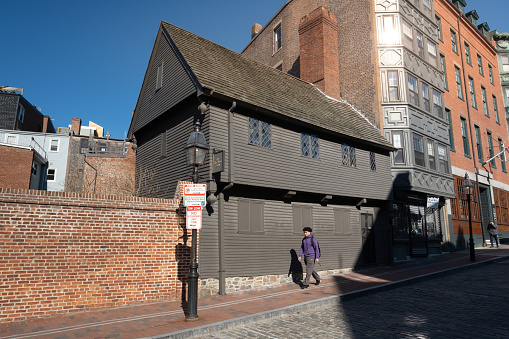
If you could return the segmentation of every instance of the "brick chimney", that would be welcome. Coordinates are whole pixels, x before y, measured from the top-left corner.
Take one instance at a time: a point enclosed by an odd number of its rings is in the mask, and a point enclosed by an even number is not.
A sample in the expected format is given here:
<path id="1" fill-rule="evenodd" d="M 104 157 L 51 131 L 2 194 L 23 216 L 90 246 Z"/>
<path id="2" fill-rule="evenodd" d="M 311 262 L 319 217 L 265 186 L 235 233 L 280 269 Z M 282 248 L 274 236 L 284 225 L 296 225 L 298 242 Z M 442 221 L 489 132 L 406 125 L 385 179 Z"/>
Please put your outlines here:
<path id="1" fill-rule="evenodd" d="M 256 23 L 252 26 L 252 30 L 251 37 L 252 38 L 261 31 L 262 27 L 260 24 Z"/>
<path id="2" fill-rule="evenodd" d="M 79 135 L 80 133 L 81 123 L 81 119 L 79 118 L 72 118 L 72 120 L 71 131 L 73 135 Z"/>
<path id="3" fill-rule="evenodd" d="M 300 20 L 299 27 L 300 61 L 300 78 L 315 85 L 328 95 L 340 100 L 338 38 L 338 27 L 335 15 L 322 7 L 319 7 Z"/>
<path id="4" fill-rule="evenodd" d="M 44 117 L 43 115 L 43 120 L 42 133 L 47 133 L 48 124 L 49 120 L 51 117 L 46 115 Z"/>

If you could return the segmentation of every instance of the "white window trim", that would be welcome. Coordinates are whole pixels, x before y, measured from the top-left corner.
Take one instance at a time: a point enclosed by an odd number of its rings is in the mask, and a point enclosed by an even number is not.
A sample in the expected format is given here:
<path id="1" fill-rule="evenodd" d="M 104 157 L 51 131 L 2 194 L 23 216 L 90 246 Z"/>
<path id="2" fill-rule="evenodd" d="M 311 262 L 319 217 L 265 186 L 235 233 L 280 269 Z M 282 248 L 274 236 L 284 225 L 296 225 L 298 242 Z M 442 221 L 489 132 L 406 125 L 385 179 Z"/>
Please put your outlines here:
<path id="1" fill-rule="evenodd" d="M 47 179 L 47 183 L 48 182 L 55 182 L 57 177 L 57 169 L 55 168 L 48 168 L 47 171 L 47 178 L 48 178 L 49 174 L 49 170 L 53 170 L 54 172 L 54 178 L 53 180 Z"/>
<path id="2" fill-rule="evenodd" d="M 280 21 L 274 25 L 273 28 L 273 54 L 277 53 L 282 47 L 282 21 Z M 279 40 L 277 40 L 277 32 L 278 28 L 280 31 L 280 35 Z M 278 47 L 278 41 L 280 45 L 278 49 Z"/>
<path id="3" fill-rule="evenodd" d="M 60 146 L 59 148 L 60 144 L 59 146 L 60 142 L 60 139 L 55 138 L 51 138 L 49 144 L 49 150 L 47 151 L 52 152 L 54 153 L 59 152 Z M 52 150 L 52 143 L 53 141 L 57 141 L 57 150 Z"/>

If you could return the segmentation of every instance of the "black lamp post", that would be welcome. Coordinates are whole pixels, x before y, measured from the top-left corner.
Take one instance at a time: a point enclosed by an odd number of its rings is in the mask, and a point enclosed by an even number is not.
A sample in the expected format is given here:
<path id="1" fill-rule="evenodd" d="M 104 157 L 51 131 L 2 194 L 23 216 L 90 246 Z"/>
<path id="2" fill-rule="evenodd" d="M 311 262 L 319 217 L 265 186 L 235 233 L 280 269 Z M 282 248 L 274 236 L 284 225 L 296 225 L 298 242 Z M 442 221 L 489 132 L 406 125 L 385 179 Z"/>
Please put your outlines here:
<path id="1" fill-rule="evenodd" d="M 204 135 L 200 130 L 200 124 L 197 120 L 195 124 L 194 130 L 191 134 L 185 147 L 188 166 L 193 166 L 193 181 L 196 185 L 198 181 L 198 168 L 204 164 L 207 152 L 209 148 Z M 188 295 L 186 320 L 189 321 L 198 320 L 197 308 L 198 290 L 198 280 L 199 276 L 198 271 L 198 264 L 196 260 L 197 254 L 197 229 L 192 229 L 191 260 L 189 268 L 188 283 Z"/>
<path id="2" fill-rule="evenodd" d="M 469 216 L 469 232 L 470 240 L 469 238 L 470 250 L 470 259 L 471 261 L 475 261 L 475 252 L 473 236 L 472 231 L 472 226 L 471 205 L 471 195 L 473 194 L 474 190 L 474 186 L 469 178 L 467 173 L 466 172 L 462 185 L 464 193 L 467 195 L 467 199 Z"/>

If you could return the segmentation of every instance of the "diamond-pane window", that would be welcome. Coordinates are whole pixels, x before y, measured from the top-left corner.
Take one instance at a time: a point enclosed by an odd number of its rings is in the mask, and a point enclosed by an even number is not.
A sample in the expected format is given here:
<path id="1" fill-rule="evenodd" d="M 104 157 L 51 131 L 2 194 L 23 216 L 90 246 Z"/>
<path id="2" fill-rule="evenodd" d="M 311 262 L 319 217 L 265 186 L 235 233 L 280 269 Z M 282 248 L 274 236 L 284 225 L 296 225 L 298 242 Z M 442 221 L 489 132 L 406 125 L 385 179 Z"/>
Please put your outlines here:
<path id="1" fill-rule="evenodd" d="M 348 145 L 344 144 L 342 144 L 342 164 L 346 166 L 349 166 L 350 161 L 349 158 L 349 152 Z"/>
<path id="2" fill-rule="evenodd" d="M 374 152 L 370 152 L 370 161 L 371 171 L 376 171 L 376 163 L 375 154 Z"/>
<path id="3" fill-rule="evenodd" d="M 319 148 L 318 137 L 315 135 L 311 135 L 311 154 L 312 158 L 319 158 Z"/>
<path id="4" fill-rule="evenodd" d="M 261 122 L 261 127 L 262 143 L 262 147 L 271 148 L 271 129 L 270 124 L 265 122 Z"/>
<path id="5" fill-rule="evenodd" d="M 249 143 L 257 145 L 259 145 L 259 122 L 258 120 L 253 118 L 249 118 Z"/>
<path id="6" fill-rule="evenodd" d="M 249 118 L 249 144 L 260 145 L 266 148 L 271 148 L 271 124 L 267 123 L 254 118 Z"/>
<path id="7" fill-rule="evenodd" d="M 350 166 L 355 167 L 356 167 L 356 150 L 355 148 L 350 146 L 349 148 L 350 158 Z"/>
<path id="8" fill-rule="evenodd" d="M 306 133 L 301 133 L 301 148 L 302 156 L 310 157 L 315 158 L 319 158 L 319 146 L 318 137 L 315 135 L 310 135 Z"/>
<path id="9" fill-rule="evenodd" d="M 305 133 L 301 133 L 301 148 L 302 156 L 309 156 L 310 154 L 309 135 Z"/>

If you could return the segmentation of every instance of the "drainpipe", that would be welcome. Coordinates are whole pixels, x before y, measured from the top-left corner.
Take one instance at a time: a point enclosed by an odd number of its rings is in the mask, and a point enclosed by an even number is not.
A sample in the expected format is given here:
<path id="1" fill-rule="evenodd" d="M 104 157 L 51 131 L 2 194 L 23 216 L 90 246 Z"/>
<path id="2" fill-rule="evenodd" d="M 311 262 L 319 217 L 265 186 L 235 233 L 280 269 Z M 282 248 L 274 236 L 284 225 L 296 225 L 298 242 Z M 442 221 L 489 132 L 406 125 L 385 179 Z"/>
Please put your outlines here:
<path id="1" fill-rule="evenodd" d="M 467 111 L 469 126 L 471 143 L 472 147 L 472 158 L 474 166 L 477 185 L 477 194 L 478 210 L 481 223 L 481 231 L 484 245 L 484 238 L 483 223 L 482 210 L 480 200 L 479 175 L 479 168 L 477 167 L 476 156 L 476 149 L 474 149 L 474 143 L 472 130 L 472 126 L 470 105 L 469 101 L 471 102 L 470 91 L 467 90 L 467 82 L 464 61 L 464 55 L 462 47 L 462 37 L 461 32 L 460 19 L 462 14 L 460 12 L 457 20 L 459 41 L 459 49 L 462 68 L 463 81 L 465 85 L 465 94 L 468 92 L 468 98 L 470 100 L 466 100 L 467 107 Z M 489 178 L 489 171 L 488 176 Z M 491 197 L 491 191 L 490 194 Z"/>
<path id="2" fill-rule="evenodd" d="M 233 111 L 236 107 L 236 103 L 234 100 L 231 107 L 228 111 L 228 121 L 227 119 L 228 127 L 228 183 L 221 191 L 218 198 L 218 239 L 219 273 L 219 295 L 226 295 L 226 278 L 225 261 L 224 216 L 224 192 L 234 186 L 234 140 L 233 117 Z"/>
<path id="3" fill-rule="evenodd" d="M 87 164 L 95 171 L 94 180 L 94 185 L 93 192 L 95 195 L 96 187 L 96 182 L 98 173 L 97 172 L 99 171 L 88 162 L 87 161 L 85 157 L 84 162 Z"/>

